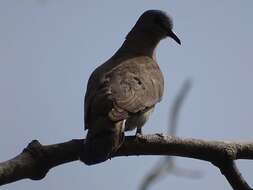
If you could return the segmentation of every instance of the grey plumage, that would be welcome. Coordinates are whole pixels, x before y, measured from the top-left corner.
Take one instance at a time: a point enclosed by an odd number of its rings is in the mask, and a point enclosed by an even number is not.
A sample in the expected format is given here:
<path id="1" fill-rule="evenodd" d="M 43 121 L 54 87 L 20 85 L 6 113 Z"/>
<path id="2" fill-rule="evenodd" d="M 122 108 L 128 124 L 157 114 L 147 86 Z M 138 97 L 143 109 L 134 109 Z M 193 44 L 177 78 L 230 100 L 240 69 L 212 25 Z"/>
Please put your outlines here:
<path id="1" fill-rule="evenodd" d="M 172 31 L 172 21 L 164 12 L 156 10 L 149 10 L 142 14 L 133 28 L 128 34 L 125 41 L 118 51 L 107 61 L 96 69 L 89 78 L 85 99 L 85 129 L 88 129 L 88 132 L 84 149 L 83 155 L 80 159 L 85 163 L 89 165 L 105 161 L 120 147 L 124 140 L 124 131 L 131 130 L 137 128 L 137 132 L 141 132 L 141 127 L 144 125 L 155 106 L 161 99 L 163 94 L 164 84 L 163 76 L 156 61 L 155 49 L 161 39 L 170 36 L 180 44 L 180 41 Z"/>

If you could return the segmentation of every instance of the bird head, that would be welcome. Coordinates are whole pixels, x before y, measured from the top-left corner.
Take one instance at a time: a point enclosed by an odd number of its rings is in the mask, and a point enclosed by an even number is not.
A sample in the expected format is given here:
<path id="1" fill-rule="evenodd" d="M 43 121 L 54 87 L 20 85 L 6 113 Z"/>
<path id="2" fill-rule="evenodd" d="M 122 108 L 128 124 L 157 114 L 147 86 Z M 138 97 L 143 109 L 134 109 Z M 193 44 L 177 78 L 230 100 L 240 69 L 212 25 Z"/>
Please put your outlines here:
<path id="1" fill-rule="evenodd" d="M 149 11 L 145 11 L 140 17 L 133 28 L 132 31 L 140 31 L 149 35 L 155 38 L 162 39 L 167 37 L 171 37 L 173 39 L 179 44 L 181 44 L 180 40 L 172 30 L 173 28 L 173 22 L 169 15 L 168 16 L 165 12 L 158 10 L 147 10 Z"/>

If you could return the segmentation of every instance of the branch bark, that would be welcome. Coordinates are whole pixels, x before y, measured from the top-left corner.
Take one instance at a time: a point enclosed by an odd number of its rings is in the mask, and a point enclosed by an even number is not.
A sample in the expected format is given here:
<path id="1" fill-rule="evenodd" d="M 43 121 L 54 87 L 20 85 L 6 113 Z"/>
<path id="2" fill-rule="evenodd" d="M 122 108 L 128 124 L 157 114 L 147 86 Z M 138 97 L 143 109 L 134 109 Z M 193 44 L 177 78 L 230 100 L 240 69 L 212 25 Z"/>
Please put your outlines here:
<path id="1" fill-rule="evenodd" d="M 244 179 L 238 169 L 234 161 L 229 161 L 225 164 L 216 165 L 218 166 L 221 172 L 226 178 L 227 180 L 233 188 L 233 189 L 237 189 L 246 190 L 251 189 L 250 187 Z"/>
<path id="2" fill-rule="evenodd" d="M 178 156 L 198 159 L 210 162 L 219 168 L 231 185 L 234 190 L 250 190 L 250 188 L 237 169 L 233 161 L 239 159 L 253 159 L 253 142 L 239 142 L 217 141 L 211 141 L 188 138 L 181 138 L 160 134 L 154 134 L 156 135 L 134 136 L 130 136 L 126 137 L 125 141 L 121 148 L 117 151 L 113 157 L 125 156 L 148 155 L 157 155 Z M 85 145 L 85 139 L 75 139 L 68 142 L 50 145 L 42 145 L 36 140 L 32 141 L 23 152 L 14 158 L 5 162 L 0 163 L 0 185 L 2 185 L 26 178 L 29 178 L 33 180 L 39 180 L 45 177 L 48 171 L 52 168 L 62 164 L 78 160 L 83 148 Z"/>

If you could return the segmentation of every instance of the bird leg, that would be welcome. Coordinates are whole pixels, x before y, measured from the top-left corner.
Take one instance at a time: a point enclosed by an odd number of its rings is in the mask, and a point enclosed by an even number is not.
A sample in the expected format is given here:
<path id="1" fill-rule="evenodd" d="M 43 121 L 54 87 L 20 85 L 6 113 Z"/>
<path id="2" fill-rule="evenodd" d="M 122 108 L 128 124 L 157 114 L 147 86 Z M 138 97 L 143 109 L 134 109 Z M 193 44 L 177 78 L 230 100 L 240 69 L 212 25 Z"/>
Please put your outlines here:
<path id="1" fill-rule="evenodd" d="M 122 145 L 125 139 L 125 133 L 124 135 L 125 127 L 126 120 L 123 120 L 122 124 L 121 125 L 121 144 L 120 142 L 119 147 Z"/>
<path id="2" fill-rule="evenodd" d="M 137 137 L 138 135 L 142 135 L 143 134 L 142 131 L 142 127 L 137 127 L 135 136 Z"/>

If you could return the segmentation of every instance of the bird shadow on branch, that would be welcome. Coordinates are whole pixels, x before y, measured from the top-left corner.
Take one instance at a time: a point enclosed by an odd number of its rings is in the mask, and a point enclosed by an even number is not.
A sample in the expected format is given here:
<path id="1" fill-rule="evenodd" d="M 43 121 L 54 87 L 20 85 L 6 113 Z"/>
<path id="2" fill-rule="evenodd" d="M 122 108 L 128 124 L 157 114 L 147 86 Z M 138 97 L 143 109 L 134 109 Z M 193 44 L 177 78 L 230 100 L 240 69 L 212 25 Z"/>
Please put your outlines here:
<path id="1" fill-rule="evenodd" d="M 164 156 L 166 157 L 161 157 L 156 164 L 146 175 L 142 181 L 142 182 L 139 189 L 142 190 L 146 190 L 154 183 L 160 179 L 168 175 L 168 174 L 172 174 L 181 177 L 185 177 L 194 179 L 198 179 L 203 176 L 203 173 L 200 171 L 193 170 L 182 168 L 176 165 L 175 158 L 176 157 L 168 156 Z M 178 121 L 180 112 L 182 108 L 184 102 L 188 94 L 192 87 L 192 80 L 190 79 L 186 79 L 188 80 L 185 80 L 181 88 L 176 96 L 174 101 L 170 110 L 169 119 L 168 123 L 167 134 L 172 136 L 176 136 L 176 132 L 178 127 Z"/>

